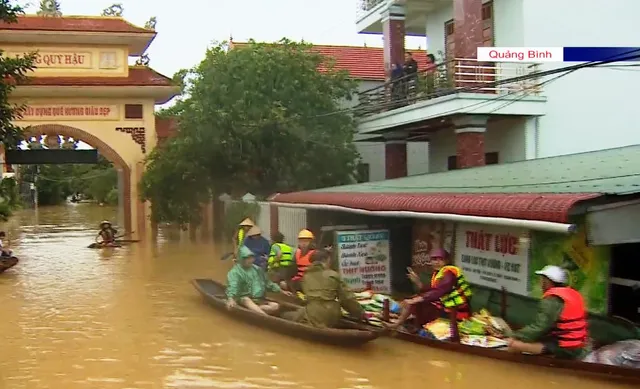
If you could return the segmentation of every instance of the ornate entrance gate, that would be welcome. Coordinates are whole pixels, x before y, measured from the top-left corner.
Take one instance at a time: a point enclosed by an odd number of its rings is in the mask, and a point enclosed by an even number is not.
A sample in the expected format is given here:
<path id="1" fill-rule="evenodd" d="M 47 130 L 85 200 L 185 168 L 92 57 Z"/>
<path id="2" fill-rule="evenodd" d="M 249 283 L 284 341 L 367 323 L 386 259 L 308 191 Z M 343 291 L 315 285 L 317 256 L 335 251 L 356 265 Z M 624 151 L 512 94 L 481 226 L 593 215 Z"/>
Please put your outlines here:
<path id="1" fill-rule="evenodd" d="M 11 97 L 13 101 L 26 106 L 22 119 L 17 123 L 25 128 L 25 138 L 43 139 L 48 148 L 65 147 L 57 144 L 61 137 L 66 140 L 81 141 L 97 149 L 100 154 L 114 164 L 121 178 L 120 204 L 123 221 L 122 229 L 131 234 L 131 239 L 145 239 L 149 230 L 148 205 L 139 200 L 137 185 L 144 170 L 144 158 L 158 143 L 154 105 L 165 103 L 179 92 L 170 79 L 156 72 L 146 65 L 128 66 L 128 57 L 146 57 L 145 51 L 157 34 L 153 29 L 137 27 L 118 17 L 52 17 L 24 16 L 16 24 L 0 24 L 0 48 L 8 55 L 19 55 L 36 50 L 38 54 L 37 66 L 28 83 L 18 86 Z"/>

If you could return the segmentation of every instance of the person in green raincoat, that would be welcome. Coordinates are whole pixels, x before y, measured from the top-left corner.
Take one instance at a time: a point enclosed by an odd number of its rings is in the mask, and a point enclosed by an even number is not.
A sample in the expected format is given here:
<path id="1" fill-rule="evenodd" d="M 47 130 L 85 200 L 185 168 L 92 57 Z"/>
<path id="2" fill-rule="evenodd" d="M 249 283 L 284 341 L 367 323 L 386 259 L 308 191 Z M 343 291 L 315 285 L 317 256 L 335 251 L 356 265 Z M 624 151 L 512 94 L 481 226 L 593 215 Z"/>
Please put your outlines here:
<path id="1" fill-rule="evenodd" d="M 232 309 L 238 304 L 257 313 L 265 315 L 275 314 L 279 309 L 279 305 L 274 302 L 266 300 L 266 292 L 268 291 L 276 293 L 280 292 L 291 297 L 291 292 L 281 290 L 279 286 L 268 279 L 263 269 L 253 264 L 255 257 L 253 252 L 245 246 L 241 246 L 239 250 L 239 257 L 238 259 L 227 275 L 227 286 L 226 290 L 227 302 L 227 308 Z"/>
<path id="2" fill-rule="evenodd" d="M 309 324 L 318 328 L 336 328 L 342 317 L 342 307 L 354 318 L 364 321 L 366 319 L 364 310 L 348 287 L 341 279 L 339 274 L 331 268 L 331 254 L 325 250 L 317 250 L 311 257 L 311 266 L 307 268 L 301 283 L 306 300 L 306 306 L 297 311 L 284 313 L 284 317 L 290 320 Z"/>

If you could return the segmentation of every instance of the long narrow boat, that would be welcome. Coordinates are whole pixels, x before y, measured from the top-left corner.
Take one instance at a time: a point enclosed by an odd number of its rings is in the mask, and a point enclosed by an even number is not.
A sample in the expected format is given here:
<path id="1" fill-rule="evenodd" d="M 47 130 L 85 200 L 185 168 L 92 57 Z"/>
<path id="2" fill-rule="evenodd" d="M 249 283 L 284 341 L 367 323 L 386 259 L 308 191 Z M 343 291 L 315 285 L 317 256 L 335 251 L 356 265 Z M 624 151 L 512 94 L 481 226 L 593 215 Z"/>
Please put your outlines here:
<path id="1" fill-rule="evenodd" d="M 5 272 L 7 270 L 17 265 L 19 261 L 18 257 L 13 256 L 11 257 L 1 257 L 0 260 L 0 274 Z"/>
<path id="2" fill-rule="evenodd" d="M 640 369 L 585 362 L 574 360 L 567 360 L 555 358 L 547 356 L 538 356 L 510 353 L 503 349 L 486 348 L 474 346 L 448 341 L 442 341 L 428 338 L 402 331 L 394 331 L 390 336 L 403 340 L 426 346 L 449 351 L 457 352 L 524 364 L 570 370 L 575 374 L 591 376 L 595 378 L 603 378 L 620 382 L 637 384 L 640 385 Z"/>
<path id="3" fill-rule="evenodd" d="M 384 332 L 389 337 L 439 349 L 511 362 L 546 367 L 569 370 L 574 374 L 587 375 L 596 378 L 602 378 L 624 383 L 631 383 L 640 385 L 640 369 L 579 361 L 560 359 L 548 356 L 539 356 L 509 353 L 503 348 L 490 348 L 468 345 L 457 342 L 436 340 L 401 330 Z M 288 298 L 283 296 L 287 304 L 301 306 L 305 302 L 297 298 Z M 626 324 L 616 319 L 609 319 L 613 321 L 617 321 L 621 326 Z M 372 330 L 378 327 L 368 326 Z M 295 304 L 288 303 L 295 299 Z M 280 298 L 275 299 L 280 302 Z"/>
<path id="4" fill-rule="evenodd" d="M 339 329 L 321 329 L 283 319 L 275 316 L 264 316 L 239 306 L 229 309 L 226 306 L 225 286 L 213 280 L 207 279 L 196 279 L 191 282 L 201 294 L 205 301 L 214 308 L 235 318 L 257 326 L 295 337 L 330 344 L 344 346 L 359 346 L 376 339 L 381 335 L 381 331 L 362 324 L 352 322 L 347 320 L 343 320 Z M 279 302 L 283 311 L 299 310 L 300 306 L 283 302 Z"/>
<path id="5" fill-rule="evenodd" d="M 139 240 L 125 240 L 117 239 L 114 244 L 107 245 L 103 245 L 99 243 L 94 243 L 90 244 L 87 248 L 94 249 L 115 248 L 119 248 L 125 245 L 139 242 Z"/>

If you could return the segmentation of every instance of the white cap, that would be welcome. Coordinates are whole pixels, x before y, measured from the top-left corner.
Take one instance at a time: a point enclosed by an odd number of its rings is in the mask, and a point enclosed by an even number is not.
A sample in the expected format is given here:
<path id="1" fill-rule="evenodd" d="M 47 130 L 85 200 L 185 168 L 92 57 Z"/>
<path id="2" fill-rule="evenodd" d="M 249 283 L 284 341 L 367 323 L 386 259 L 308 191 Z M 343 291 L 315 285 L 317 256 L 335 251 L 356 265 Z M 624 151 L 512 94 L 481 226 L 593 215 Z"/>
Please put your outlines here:
<path id="1" fill-rule="evenodd" d="M 545 276 L 550 280 L 556 283 L 565 284 L 567 283 L 567 274 L 565 270 L 558 266 L 548 265 L 541 270 L 535 272 L 535 274 Z"/>

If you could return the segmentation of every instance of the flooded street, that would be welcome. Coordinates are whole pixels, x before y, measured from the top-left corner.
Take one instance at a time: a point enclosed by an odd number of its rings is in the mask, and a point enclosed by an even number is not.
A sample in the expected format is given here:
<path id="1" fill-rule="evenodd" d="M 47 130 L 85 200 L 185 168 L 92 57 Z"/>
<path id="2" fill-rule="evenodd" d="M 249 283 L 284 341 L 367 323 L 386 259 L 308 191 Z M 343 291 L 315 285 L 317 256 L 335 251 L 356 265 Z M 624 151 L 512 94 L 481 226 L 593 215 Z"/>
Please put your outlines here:
<path id="1" fill-rule="evenodd" d="M 88 388 L 290 388 L 347 389 L 428 387 L 442 389 L 553 387 L 591 389 L 632 387 L 570 376 L 561 371 L 525 366 L 450 353 L 388 339 L 380 339 L 360 350 L 347 350 L 301 341 L 262 330 L 227 318 L 205 305 L 189 281 L 197 276 L 223 279 L 230 264 L 219 260 L 221 252 L 211 244 L 163 242 L 154 247 L 139 244 L 113 250 L 92 250 L 85 247 L 94 240 L 96 226 L 101 219 L 115 219 L 116 209 L 82 204 L 40 209 L 37 218 L 33 210 L 21 211 L 5 225 L 12 249 L 22 262 L 0 276 L 1 333 L 0 388 L 56 388 L 65 389 Z"/>

